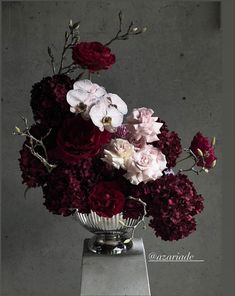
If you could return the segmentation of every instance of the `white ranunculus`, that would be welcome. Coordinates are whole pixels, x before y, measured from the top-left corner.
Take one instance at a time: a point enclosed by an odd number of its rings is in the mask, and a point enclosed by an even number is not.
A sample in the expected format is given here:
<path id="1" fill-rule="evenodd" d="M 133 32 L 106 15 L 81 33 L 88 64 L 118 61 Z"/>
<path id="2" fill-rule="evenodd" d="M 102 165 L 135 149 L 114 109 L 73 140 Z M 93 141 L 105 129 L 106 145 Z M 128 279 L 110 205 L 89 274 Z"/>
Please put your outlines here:
<path id="1" fill-rule="evenodd" d="M 130 157 L 132 157 L 134 153 L 134 146 L 127 141 L 127 140 L 119 138 L 117 138 L 112 140 L 108 146 L 104 150 L 104 156 L 102 160 L 118 169 L 121 168 L 125 169 L 126 167 L 126 163 Z"/>

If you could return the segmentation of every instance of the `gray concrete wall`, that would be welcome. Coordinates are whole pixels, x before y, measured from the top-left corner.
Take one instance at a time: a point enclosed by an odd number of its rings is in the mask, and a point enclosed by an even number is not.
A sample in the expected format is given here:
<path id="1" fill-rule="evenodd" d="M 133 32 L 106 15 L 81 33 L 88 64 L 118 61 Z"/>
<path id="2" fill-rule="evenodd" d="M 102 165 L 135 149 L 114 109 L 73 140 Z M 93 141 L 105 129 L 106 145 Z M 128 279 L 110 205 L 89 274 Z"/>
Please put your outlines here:
<path id="1" fill-rule="evenodd" d="M 42 195 L 40 190 L 31 190 L 25 200 L 23 196 L 25 187 L 21 183 L 21 178 L 17 158 L 23 139 L 11 135 L 14 125 L 20 125 L 19 113 L 32 118 L 29 103 L 31 85 L 50 73 L 50 67 L 47 61 L 47 46 L 52 43 L 58 48 L 62 46 L 64 29 L 70 18 L 81 21 L 81 40 L 90 40 L 107 41 L 116 32 L 118 11 L 122 8 L 126 20 L 133 20 L 148 28 L 147 34 L 122 42 L 113 43 L 112 49 L 117 57 L 117 63 L 108 71 L 93 79 L 113 92 L 119 94 L 129 104 L 129 108 L 136 106 L 147 106 L 153 108 L 159 116 L 168 122 L 170 128 L 174 129 L 182 136 L 184 146 L 189 144 L 192 136 L 199 130 L 208 135 L 217 135 L 217 154 L 219 159 L 217 169 L 205 176 L 191 176 L 199 192 L 205 196 L 205 210 L 198 218 L 198 230 L 187 238 L 177 242 L 164 242 L 154 236 L 150 227 L 145 230 L 139 229 L 135 235 L 143 237 L 147 254 L 153 251 L 162 254 L 193 253 L 197 258 L 204 259 L 204 263 L 148 263 L 150 283 L 153 296 L 221 296 L 220 268 L 221 256 L 221 207 L 222 203 L 221 186 L 221 148 L 220 144 L 221 130 L 221 105 L 223 99 L 221 93 L 221 32 L 219 28 L 219 15 L 218 2 L 180 2 L 132 0 L 106 1 L 99 0 L 79 1 L 73 2 L 3 2 L 3 94 L 2 98 L 3 114 L 3 190 L 2 209 L 3 229 L 2 233 L 3 267 L 3 296 L 57 296 L 78 295 L 79 287 L 82 247 L 84 238 L 89 237 L 89 233 L 70 218 L 65 218 L 49 214 L 42 204 Z"/>

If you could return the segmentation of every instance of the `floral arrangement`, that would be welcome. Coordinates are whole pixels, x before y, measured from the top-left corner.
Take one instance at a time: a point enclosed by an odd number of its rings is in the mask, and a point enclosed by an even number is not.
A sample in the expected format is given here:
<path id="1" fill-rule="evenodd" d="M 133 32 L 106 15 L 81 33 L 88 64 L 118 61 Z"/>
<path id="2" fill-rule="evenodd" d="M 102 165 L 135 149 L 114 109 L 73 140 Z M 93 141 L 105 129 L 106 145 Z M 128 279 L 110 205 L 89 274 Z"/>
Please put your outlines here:
<path id="1" fill-rule="evenodd" d="M 111 217 L 121 212 L 124 218 L 138 219 L 144 215 L 151 218 L 149 223 L 156 235 L 164 240 L 180 240 L 196 230 L 195 216 L 203 210 L 203 197 L 197 193 L 193 184 L 184 173 L 185 171 L 197 173 L 208 172 L 216 165 L 215 146 L 215 137 L 211 141 L 199 132 L 194 137 L 188 149 L 182 149 L 180 138 L 176 132 L 170 130 L 165 122 L 154 114 L 153 110 L 146 107 L 136 108 L 129 112 L 125 101 L 105 88 L 91 81 L 91 76 L 102 70 L 108 70 L 117 60 L 108 45 L 117 40 L 125 40 L 132 36 L 144 33 L 147 29 L 137 27 L 131 22 L 127 30 L 123 32 L 123 17 L 120 11 L 118 32 L 106 45 L 99 42 L 80 42 L 79 37 L 79 23 L 69 22 L 69 28 L 66 32 L 63 50 L 57 69 L 51 48 L 47 48 L 54 75 L 45 78 L 33 85 L 31 93 L 31 105 L 35 123 L 30 127 L 26 118 L 22 117 L 24 122 L 24 129 L 16 127 L 14 134 L 27 137 L 21 150 L 19 162 L 23 180 L 27 187 L 42 187 L 44 204 L 49 211 L 56 215 L 70 216 L 76 209 L 82 213 L 96 212 L 101 217 Z M 187 159 L 193 160 L 191 168 L 175 170 L 176 165 Z M 68 65 L 64 65 L 69 53 L 72 60 Z M 178 159 L 184 151 L 186 158 Z M 88 75 L 86 80 L 83 75 Z"/>

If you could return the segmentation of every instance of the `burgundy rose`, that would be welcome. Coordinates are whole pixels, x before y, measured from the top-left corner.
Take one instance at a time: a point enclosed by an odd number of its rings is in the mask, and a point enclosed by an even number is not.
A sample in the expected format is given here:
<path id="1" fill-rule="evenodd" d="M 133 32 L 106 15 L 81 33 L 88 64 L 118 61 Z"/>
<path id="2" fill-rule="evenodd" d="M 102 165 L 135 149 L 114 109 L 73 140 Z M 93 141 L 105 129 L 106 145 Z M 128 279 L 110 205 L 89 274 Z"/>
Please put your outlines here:
<path id="1" fill-rule="evenodd" d="M 76 164 L 80 159 L 89 158 L 94 156 L 99 153 L 103 146 L 109 142 L 111 138 L 111 133 L 105 131 L 101 132 L 90 120 L 86 120 L 82 119 L 79 115 L 75 116 L 75 117 L 65 120 L 62 127 L 59 130 L 57 136 L 57 146 L 58 155 L 65 163 L 69 163 Z"/>
<path id="2" fill-rule="evenodd" d="M 72 114 L 69 109 L 69 105 L 66 100 L 66 94 L 71 88 L 72 90 L 73 82 L 68 76 L 64 75 L 54 75 L 56 76 L 43 78 L 41 81 L 33 85 L 31 92 L 31 105 L 35 121 L 39 122 L 48 127 L 53 127 L 58 126 L 65 117 L 73 115 Z"/>
<path id="3" fill-rule="evenodd" d="M 106 217 L 111 217 L 119 213 L 123 210 L 123 207 L 125 202 L 125 198 L 124 194 L 120 191 L 120 187 L 118 183 L 114 182 L 99 182 L 94 188 L 88 197 L 91 210 L 95 211 L 99 216 Z"/>
<path id="4" fill-rule="evenodd" d="M 209 139 L 201 134 L 199 131 L 194 137 L 192 141 L 189 149 L 197 156 L 198 160 L 197 165 L 201 167 L 206 167 L 204 168 L 210 169 L 213 167 L 214 167 L 216 159 L 217 159 L 215 155 L 215 151 L 214 147 Z M 203 157 L 201 156 L 201 152 L 203 153 Z"/>
<path id="5" fill-rule="evenodd" d="M 156 237 L 160 236 L 164 240 L 178 240 L 186 237 L 194 231 L 196 230 L 196 224 L 194 216 L 203 210 L 203 197 L 197 194 L 192 182 L 188 178 L 186 175 L 180 174 L 175 175 L 172 174 L 166 175 L 152 182 L 138 186 L 140 188 L 135 188 L 132 193 L 134 197 L 141 197 L 147 204 L 147 211 L 149 216 L 151 216 L 150 225 L 155 231 Z"/>
<path id="6" fill-rule="evenodd" d="M 74 63 L 80 65 L 82 68 L 89 69 L 90 72 L 94 72 L 108 69 L 112 66 L 111 65 L 115 63 L 115 55 L 111 53 L 111 50 L 107 47 L 98 42 L 81 42 L 79 43 L 78 43 L 73 47 L 72 56 Z"/>

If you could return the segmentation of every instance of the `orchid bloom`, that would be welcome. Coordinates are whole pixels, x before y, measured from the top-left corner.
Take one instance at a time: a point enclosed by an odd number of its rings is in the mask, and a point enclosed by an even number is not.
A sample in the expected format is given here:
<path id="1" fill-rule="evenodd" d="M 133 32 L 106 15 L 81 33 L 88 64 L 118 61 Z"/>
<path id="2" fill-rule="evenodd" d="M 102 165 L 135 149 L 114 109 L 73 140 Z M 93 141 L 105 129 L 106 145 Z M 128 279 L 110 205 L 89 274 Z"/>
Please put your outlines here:
<path id="1" fill-rule="evenodd" d="M 89 114 L 90 117 L 92 121 L 100 130 L 101 131 L 107 130 L 110 132 L 115 132 L 118 127 L 122 125 L 123 120 L 123 116 L 127 113 L 127 106 L 126 104 L 118 95 L 109 93 L 107 94 L 106 94 L 98 100 L 96 102 L 91 108 Z"/>
<path id="2" fill-rule="evenodd" d="M 81 81 L 76 81 L 73 86 L 73 90 L 70 90 L 67 94 L 67 102 L 69 103 L 70 107 L 70 111 L 74 113 L 81 113 L 81 115 L 85 118 L 89 118 L 89 112 L 92 106 L 96 103 L 99 98 L 106 94 L 106 90 L 102 87 L 97 84 L 93 83 L 89 80 L 79 80 Z"/>

